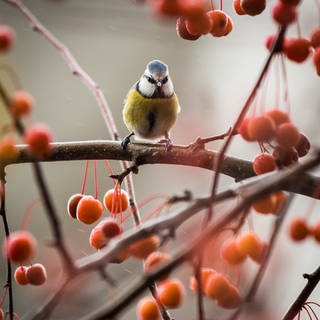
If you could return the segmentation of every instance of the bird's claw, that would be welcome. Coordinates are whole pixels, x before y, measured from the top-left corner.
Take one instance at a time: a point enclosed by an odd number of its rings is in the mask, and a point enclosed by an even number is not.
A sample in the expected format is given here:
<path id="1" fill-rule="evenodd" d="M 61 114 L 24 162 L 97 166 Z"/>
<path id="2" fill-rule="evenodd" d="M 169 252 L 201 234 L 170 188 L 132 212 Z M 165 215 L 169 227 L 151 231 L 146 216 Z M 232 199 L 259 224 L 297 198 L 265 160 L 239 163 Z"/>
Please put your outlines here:
<path id="1" fill-rule="evenodd" d="M 160 143 L 164 143 L 165 145 L 165 150 L 166 152 L 171 150 L 172 146 L 172 142 L 170 138 L 166 138 L 162 139 L 158 142 Z"/>
<path id="2" fill-rule="evenodd" d="M 131 143 L 131 139 L 130 141 L 131 136 L 135 135 L 132 133 L 128 135 L 121 141 L 121 148 L 122 146 L 123 150 L 126 150 L 128 145 Z"/>

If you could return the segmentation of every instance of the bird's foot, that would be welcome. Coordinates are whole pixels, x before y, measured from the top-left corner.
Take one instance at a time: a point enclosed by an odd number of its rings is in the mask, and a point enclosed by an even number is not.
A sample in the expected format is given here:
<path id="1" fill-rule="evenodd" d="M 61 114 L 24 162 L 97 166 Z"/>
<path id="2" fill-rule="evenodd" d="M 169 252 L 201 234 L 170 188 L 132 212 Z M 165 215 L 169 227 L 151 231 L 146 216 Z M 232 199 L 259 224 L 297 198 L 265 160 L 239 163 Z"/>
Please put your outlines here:
<path id="1" fill-rule="evenodd" d="M 134 133 L 131 133 L 125 137 L 121 142 L 121 147 L 124 149 L 122 150 L 126 150 L 127 146 L 131 143 L 130 137 L 134 135 Z"/>
<path id="2" fill-rule="evenodd" d="M 172 147 L 172 142 L 170 138 L 168 137 L 165 138 L 160 140 L 158 143 L 164 143 L 165 145 L 165 151 L 170 151 Z"/>

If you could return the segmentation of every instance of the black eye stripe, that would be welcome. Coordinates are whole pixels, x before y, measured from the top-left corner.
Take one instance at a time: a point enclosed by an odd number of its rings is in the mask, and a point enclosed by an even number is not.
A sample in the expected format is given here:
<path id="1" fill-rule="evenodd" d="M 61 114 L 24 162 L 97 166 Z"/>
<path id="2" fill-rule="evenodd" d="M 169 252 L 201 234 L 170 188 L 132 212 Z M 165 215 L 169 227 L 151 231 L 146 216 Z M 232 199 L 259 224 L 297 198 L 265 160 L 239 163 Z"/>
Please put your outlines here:
<path id="1" fill-rule="evenodd" d="M 167 76 L 162 80 L 162 84 L 164 84 L 168 81 L 168 77 Z"/>
<path id="2" fill-rule="evenodd" d="M 154 79 L 146 75 L 145 76 L 145 77 L 149 83 L 155 84 L 156 82 Z"/>

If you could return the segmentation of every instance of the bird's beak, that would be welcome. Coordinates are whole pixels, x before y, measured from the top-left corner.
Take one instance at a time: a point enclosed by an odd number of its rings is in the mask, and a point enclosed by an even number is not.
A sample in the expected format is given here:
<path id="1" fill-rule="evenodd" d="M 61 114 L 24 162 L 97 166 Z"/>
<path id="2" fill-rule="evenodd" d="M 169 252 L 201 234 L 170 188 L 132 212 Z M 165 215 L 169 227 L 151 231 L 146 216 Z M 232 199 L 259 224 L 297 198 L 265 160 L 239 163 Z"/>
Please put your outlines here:
<path id="1" fill-rule="evenodd" d="M 161 87 L 162 85 L 161 81 L 157 81 L 156 83 L 157 87 Z"/>

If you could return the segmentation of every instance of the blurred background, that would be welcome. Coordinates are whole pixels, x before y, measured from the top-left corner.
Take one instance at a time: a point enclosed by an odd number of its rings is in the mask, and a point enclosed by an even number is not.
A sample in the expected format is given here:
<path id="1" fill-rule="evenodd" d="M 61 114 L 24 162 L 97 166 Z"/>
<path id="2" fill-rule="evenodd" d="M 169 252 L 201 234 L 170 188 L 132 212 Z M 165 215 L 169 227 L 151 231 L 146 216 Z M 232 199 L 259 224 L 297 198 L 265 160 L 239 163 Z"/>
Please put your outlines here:
<path id="1" fill-rule="evenodd" d="M 160 59 L 167 63 L 182 109 L 171 135 L 175 144 L 189 144 L 197 138 L 215 135 L 225 132 L 234 121 L 253 85 L 268 53 L 264 46 L 265 38 L 278 29 L 270 17 L 270 8 L 273 1 L 269 1 L 264 13 L 255 17 L 237 16 L 233 10 L 231 1 L 224 1 L 224 9 L 233 19 L 234 29 L 227 37 L 217 38 L 207 35 L 194 42 L 183 40 L 176 35 L 174 20 L 161 20 L 150 13 L 147 7 L 128 0 L 74 0 L 56 1 L 30 0 L 24 2 L 47 28 L 70 49 L 82 67 L 101 87 L 107 99 L 122 137 L 128 133 L 121 116 L 123 101 L 129 89 L 139 78 L 150 60 Z M 61 55 L 40 35 L 34 32 L 26 20 L 17 9 L 0 1 L 0 24 L 7 24 L 16 30 L 16 43 L 11 53 L 0 57 L 1 66 L 8 65 L 17 73 L 24 87 L 34 96 L 36 103 L 31 121 L 45 122 L 53 129 L 55 141 L 109 139 L 107 130 L 94 97 L 78 78 L 72 75 Z M 268 315 L 267 319 L 280 319 L 305 283 L 302 274 L 313 271 L 319 264 L 319 246 L 311 238 L 298 244 L 289 240 L 286 230 L 290 217 L 305 214 L 311 200 L 301 196 L 296 196 L 272 257 L 270 265 L 258 293 L 256 313 L 244 315 L 242 319 L 264 319 L 262 314 Z M 78 319 L 110 301 L 117 291 L 127 287 L 141 272 L 141 262 L 130 259 L 123 264 L 107 267 L 120 288 L 111 290 L 95 273 L 85 276 L 73 283 L 63 296 L 60 304 L 52 315 L 52 319 Z M 61 223 L 67 244 L 75 259 L 94 252 L 87 243 L 91 228 L 71 219 L 65 210 L 69 196 L 80 191 L 84 167 L 84 161 L 42 164 Z M 138 202 L 155 193 L 181 195 L 186 188 L 196 196 L 207 196 L 213 174 L 204 170 L 174 166 L 154 165 L 142 167 L 134 179 Z M 292 120 L 310 139 L 314 145 L 319 145 L 319 81 L 310 59 L 302 65 L 287 62 Z M 30 230 L 39 238 L 39 249 L 35 260 L 45 264 L 48 270 L 48 283 L 41 287 L 21 287 L 14 285 L 15 311 L 22 316 L 43 303 L 62 277 L 62 266 L 58 255 L 48 244 L 52 238 L 43 207 L 39 206 L 35 211 L 30 222 Z M 7 167 L 7 211 L 11 230 L 18 229 L 28 205 L 40 197 L 29 164 L 11 166 Z M 318 24 L 318 14 L 314 1 L 303 1 L 299 16 L 303 35 L 307 37 Z M 236 136 L 228 154 L 250 160 L 260 151 L 256 144 L 248 144 Z M 182 308 L 172 312 L 176 319 L 197 319 L 195 294 L 186 288 L 187 296 Z M 199 217 L 180 228 L 177 240 L 170 244 L 168 250 L 174 251 L 186 242 L 192 230 L 196 235 L 195 222 Z M 265 241 L 269 237 L 272 218 L 254 215 L 253 220 L 256 231 Z M 100 198 L 112 185 L 104 163 L 98 163 Z M 257 267 L 253 262 L 247 262 L 240 272 L 244 294 Z M 277 83 L 273 79 L 277 70 L 274 64 L 270 70 L 270 80 L 266 98 L 267 108 L 273 107 Z M 206 300 L 207 318 L 226 319 L 228 313 Z M 193 270 L 188 266 L 183 266 L 173 273 L 187 285 Z M 119 319 L 135 319 L 135 302 L 120 315 Z M 86 193 L 94 194 L 92 166 L 89 171 Z M 0 72 L 1 79 L 12 93 L 12 83 L 2 68 Z M 0 107 L 0 126 L 4 125 L 9 121 L 4 109 Z M 5 284 L 6 272 L 4 261 L 0 260 L 1 283 Z M 224 177 L 219 186 L 225 190 L 233 179 Z M 309 223 L 319 221 L 317 203 Z M 320 293 L 317 289 L 310 300 L 320 302 Z M 289 29 L 289 34 L 296 35 L 298 30 L 295 25 Z M 112 162 L 113 171 L 120 172 L 118 162 Z M 218 149 L 220 142 L 209 144 L 209 148 Z M 142 210 L 145 215 L 152 209 L 152 205 Z M 127 227 L 132 226 L 132 221 L 126 221 Z M 216 266 L 216 260 L 207 263 Z M 5 237 L 1 228 L 0 236 Z"/>

